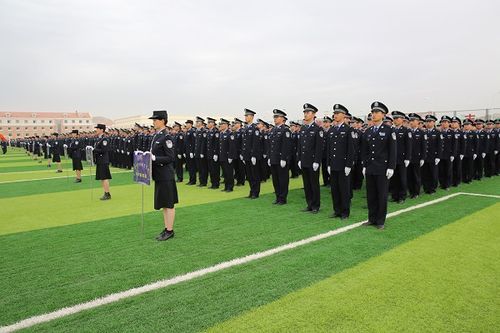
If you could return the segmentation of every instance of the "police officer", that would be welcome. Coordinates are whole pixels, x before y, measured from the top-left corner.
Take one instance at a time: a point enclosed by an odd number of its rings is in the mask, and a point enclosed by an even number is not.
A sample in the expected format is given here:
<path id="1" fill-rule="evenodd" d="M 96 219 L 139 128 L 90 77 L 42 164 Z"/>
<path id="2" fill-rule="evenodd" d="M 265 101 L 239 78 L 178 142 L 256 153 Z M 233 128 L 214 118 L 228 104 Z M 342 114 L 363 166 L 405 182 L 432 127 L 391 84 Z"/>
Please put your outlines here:
<path id="1" fill-rule="evenodd" d="M 234 118 L 232 129 L 235 138 L 235 142 L 237 157 L 233 162 L 234 174 L 236 181 L 236 186 L 243 186 L 245 183 L 246 174 L 245 176 L 245 165 L 239 157 L 241 155 L 242 139 L 243 131 L 242 125 L 243 121 L 238 118 Z"/>
<path id="2" fill-rule="evenodd" d="M 271 170 L 272 180 L 276 198 L 272 204 L 283 205 L 287 203 L 287 199 L 289 183 L 289 171 L 291 148 L 291 131 L 286 127 L 285 123 L 287 119 L 287 114 L 283 111 L 275 108 L 273 111 L 274 126 L 269 134 L 269 154 L 267 162 Z"/>
<path id="3" fill-rule="evenodd" d="M 443 189 L 448 190 L 451 185 L 452 181 L 453 171 L 453 165 L 458 145 L 458 141 L 455 137 L 455 133 L 449 128 L 451 120 L 451 118 L 447 116 L 442 116 L 440 121 L 440 125 L 441 133 L 443 138 L 442 143 L 442 153 L 440 162 L 438 166 L 438 171 L 440 187 Z"/>
<path id="4" fill-rule="evenodd" d="M 353 166 L 351 173 L 351 190 L 357 190 L 361 189 L 363 181 L 362 167 L 361 148 L 361 140 L 363 132 L 362 129 L 364 122 L 361 118 L 353 117 L 353 124 L 351 125 L 352 129 L 355 134 L 353 142 L 354 146 L 354 152 L 355 154 Z"/>
<path id="5" fill-rule="evenodd" d="M 52 162 L 57 164 L 57 173 L 61 173 L 63 172 L 61 162 L 61 158 L 60 156 L 63 149 L 62 142 L 58 137 L 60 135 L 57 133 L 53 133 L 53 138 L 52 143 L 50 149 L 51 154 L 52 152 Z"/>
<path id="6" fill-rule="evenodd" d="M 200 117 L 196 117 L 196 130 L 194 134 L 195 136 L 195 146 L 194 155 L 196 162 L 196 167 L 199 174 L 199 182 L 198 187 L 202 187 L 207 186 L 208 176 L 208 166 L 206 157 L 207 153 L 207 132 L 205 128 L 205 120 Z"/>
<path id="7" fill-rule="evenodd" d="M 396 161 L 396 166 L 394 174 L 390 181 L 391 192 L 393 201 L 399 203 L 403 203 L 406 199 L 408 189 L 407 182 L 407 167 L 409 166 L 412 152 L 412 133 L 408 128 L 403 126 L 405 115 L 403 112 L 397 111 L 392 111 L 391 113 L 394 125 L 393 130 L 396 135 L 397 141 L 397 145 L 396 152 L 397 156 Z"/>
<path id="8" fill-rule="evenodd" d="M 298 138 L 298 134 L 300 130 L 300 125 L 296 122 L 291 121 L 290 123 L 291 135 L 291 153 L 290 165 L 289 163 L 290 168 L 291 178 L 298 178 L 299 174 L 298 162 L 297 160 Z"/>
<path id="9" fill-rule="evenodd" d="M 443 136 L 435 127 L 435 123 L 438 119 L 433 115 L 427 115 L 425 118 L 425 122 L 427 138 L 427 148 L 425 161 L 422 167 L 422 181 L 424 192 L 428 194 L 432 194 L 435 193 L 438 185 L 438 165 L 440 162 L 442 155 L 442 147 Z"/>
<path id="10" fill-rule="evenodd" d="M 422 118 L 418 114 L 414 113 L 408 114 L 410 130 L 412 136 L 411 145 L 412 143 L 410 162 L 407 169 L 408 189 L 411 198 L 419 198 L 421 187 L 421 169 L 425 161 L 427 150 L 427 134 L 423 130 L 418 127 Z"/>
<path id="11" fill-rule="evenodd" d="M 317 214 L 320 208 L 320 196 L 319 169 L 322 158 L 324 130 L 315 123 L 315 115 L 318 110 L 314 105 L 307 103 L 303 105 L 304 121 L 299 134 L 297 156 L 298 165 L 302 172 L 304 190 L 307 206 L 302 211 Z"/>
<path id="12" fill-rule="evenodd" d="M 185 135 L 183 131 L 182 132 L 182 127 L 180 123 L 174 121 L 173 132 L 173 137 L 176 156 L 175 171 L 176 169 L 177 182 L 183 182 L 183 167 L 185 159 L 186 154 L 185 153 L 185 146 L 184 139 Z"/>
<path id="13" fill-rule="evenodd" d="M 485 177 L 490 177 L 494 175 L 495 165 L 495 150 L 497 146 L 498 135 L 496 133 L 494 129 L 494 121 L 489 119 L 486 123 L 486 128 L 485 130 L 487 134 L 488 138 L 488 148 L 485 155 L 484 162 L 484 173 Z"/>
<path id="14" fill-rule="evenodd" d="M 244 109 L 245 121 L 247 124 L 243 130 L 242 137 L 242 142 L 240 159 L 245 165 L 245 171 L 247 179 L 250 185 L 250 192 L 248 198 L 255 199 L 259 197 L 260 191 L 260 184 L 261 180 L 260 169 L 258 163 L 261 159 L 263 154 L 262 136 L 256 125 L 253 121 L 256 113 L 249 109 Z"/>
<path id="15" fill-rule="evenodd" d="M 186 168 L 187 168 L 189 175 L 189 181 L 185 185 L 196 185 L 196 175 L 197 171 L 196 162 L 194 154 L 195 150 L 196 131 L 193 127 L 193 121 L 188 119 L 185 123 L 186 128 L 185 139 Z"/>
<path id="16" fill-rule="evenodd" d="M 234 170 L 232 164 L 238 159 L 237 157 L 236 142 L 235 135 L 229 128 L 229 121 L 221 117 L 220 122 L 219 153 L 219 159 L 222 169 L 224 180 L 224 187 L 223 191 L 228 192 L 232 192 L 234 188 Z"/>
<path id="17" fill-rule="evenodd" d="M 97 139 L 95 144 L 93 148 L 94 159 L 96 166 L 96 180 L 100 180 L 104 191 L 104 195 L 99 200 L 110 200 L 111 198 L 109 187 L 109 181 L 112 177 L 110 172 L 109 165 L 110 161 L 109 154 L 111 150 L 110 141 L 105 135 L 106 125 L 104 124 L 98 124 L 95 126 L 97 134 Z"/>
<path id="18" fill-rule="evenodd" d="M 79 135 L 78 130 L 72 130 L 71 135 L 72 139 L 68 148 L 68 154 L 72 161 L 72 165 L 73 169 L 76 173 L 76 178 L 74 182 L 77 183 L 81 183 L 81 172 L 83 169 L 82 163 L 82 159 L 84 152 L 84 146 L 83 142 L 79 139 Z"/>
<path id="19" fill-rule="evenodd" d="M 466 146 L 466 138 L 461 128 L 461 120 L 455 116 L 451 118 L 451 126 L 453 133 L 456 145 L 456 149 L 455 154 L 452 165 L 452 186 L 457 187 L 461 183 L 462 177 L 462 161 L 464 157 Z"/>
<path id="20" fill-rule="evenodd" d="M 164 230 L 155 238 L 159 241 L 164 241 L 174 237 L 175 204 L 178 203 L 178 196 L 175 178 L 175 151 L 173 139 L 167 131 L 166 126 L 168 119 L 167 111 L 162 110 L 160 111 L 153 111 L 153 115 L 149 119 L 153 120 L 154 128 L 156 132 L 152 138 L 150 151 L 152 160 L 152 177 L 155 182 L 154 209 L 158 210 L 163 209 Z"/>
<path id="21" fill-rule="evenodd" d="M 322 127 L 324 132 L 323 137 L 324 140 L 323 145 L 322 159 L 321 166 L 321 170 L 323 182 L 323 186 L 328 187 L 330 187 L 330 175 L 327 168 L 328 168 L 327 153 L 326 151 L 327 147 L 326 142 L 328 134 L 329 131 L 332 125 L 332 118 L 327 115 L 326 114 L 323 118 Z"/>
<path id="22" fill-rule="evenodd" d="M 462 161 L 462 181 L 467 184 L 471 182 L 474 176 L 474 161 L 477 157 L 478 144 L 479 142 L 477 134 L 473 129 L 473 124 L 472 120 L 468 119 L 464 119 L 463 123 L 464 127 L 465 148 L 465 152 L 464 157 Z"/>
<path id="23" fill-rule="evenodd" d="M 354 141 L 356 134 L 354 130 L 349 125 L 345 123 L 345 116 L 348 112 L 347 108 L 340 104 L 334 104 L 333 109 L 335 123 L 325 135 L 327 161 L 327 170 L 330 176 L 331 188 L 331 193 L 333 205 L 333 212 L 331 216 L 333 218 L 347 219 L 350 215 L 351 197 L 350 174 L 353 166 L 355 154 L 354 147 Z"/>
<path id="24" fill-rule="evenodd" d="M 391 127 L 383 124 L 384 115 L 388 113 L 388 109 L 383 103 L 376 101 L 371 104 L 372 123 L 372 127 L 367 130 L 363 136 L 362 148 L 363 162 L 363 173 L 366 180 L 366 184 L 368 211 L 368 221 L 363 224 L 367 226 L 373 225 L 382 230 L 384 227 L 387 211 L 387 204 L 389 180 L 393 175 L 396 164 L 396 154 L 397 138 Z"/>
<path id="25" fill-rule="evenodd" d="M 484 162 L 486 154 L 489 149 L 489 135 L 484 129 L 484 120 L 479 119 L 475 122 L 477 137 L 478 135 L 478 145 L 477 156 L 474 162 L 474 179 L 481 180 L 483 176 Z"/>
<path id="26" fill-rule="evenodd" d="M 220 173 L 219 150 L 220 150 L 219 143 L 219 131 L 215 124 L 216 120 L 213 118 L 207 117 L 207 147 L 207 157 L 208 169 L 210 177 L 211 185 L 210 189 L 218 189 L 220 185 Z"/>

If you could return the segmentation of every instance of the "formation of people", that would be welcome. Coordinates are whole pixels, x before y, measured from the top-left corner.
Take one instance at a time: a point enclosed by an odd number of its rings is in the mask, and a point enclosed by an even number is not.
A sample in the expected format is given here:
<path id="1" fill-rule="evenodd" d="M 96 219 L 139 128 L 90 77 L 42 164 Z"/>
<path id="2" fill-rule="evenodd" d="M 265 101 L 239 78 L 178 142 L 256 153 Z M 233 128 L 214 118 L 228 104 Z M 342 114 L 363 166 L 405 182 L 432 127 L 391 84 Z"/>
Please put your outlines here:
<path id="1" fill-rule="evenodd" d="M 447 190 L 460 184 L 498 175 L 500 168 L 499 150 L 500 146 L 500 120 L 475 120 L 444 116 L 438 119 L 433 115 L 422 117 L 415 113 L 406 114 L 400 111 L 390 111 L 383 102 L 372 102 L 366 121 L 351 115 L 347 107 L 335 103 L 330 114 L 317 118 L 318 109 L 310 103 L 303 104 L 303 118 L 301 122 L 289 121 L 284 111 L 277 109 L 272 111 L 273 124 L 256 118 L 256 111 L 244 108 L 243 119 L 218 119 L 197 117 L 182 124 L 177 122 L 167 127 L 167 112 L 155 114 L 153 120 L 156 125 L 150 126 L 135 125 L 133 129 L 112 129 L 107 132 L 104 124 L 96 125 L 96 132 L 67 134 L 41 138 L 36 137 L 16 140 L 15 144 L 23 147 L 36 158 L 44 157 L 58 164 L 58 171 L 62 170 L 59 157 L 64 154 L 72 158 L 77 182 L 81 182 L 81 161 L 85 160 L 86 148 L 91 146 L 96 166 L 96 178 L 102 181 L 105 194 L 101 199 L 109 200 L 110 165 L 128 169 L 132 167 L 134 150 L 152 151 L 158 143 L 158 119 L 164 121 L 163 136 L 174 156 L 167 163 L 174 173 L 175 182 L 230 192 L 237 186 L 249 185 L 248 199 L 259 199 L 261 182 L 272 180 L 275 196 L 273 204 L 286 205 L 288 197 L 289 179 L 302 176 L 306 205 L 303 211 L 315 214 L 320 210 L 320 185 L 330 187 L 333 207 L 332 218 L 349 219 L 352 195 L 366 181 L 368 216 L 367 225 L 373 225 L 380 229 L 384 228 L 388 199 L 399 203 L 420 196 L 422 191 L 427 194 L 434 194 L 438 187 Z M 175 187 L 175 198 L 168 203 L 178 202 Z M 184 179 L 185 169 L 188 179 Z"/>

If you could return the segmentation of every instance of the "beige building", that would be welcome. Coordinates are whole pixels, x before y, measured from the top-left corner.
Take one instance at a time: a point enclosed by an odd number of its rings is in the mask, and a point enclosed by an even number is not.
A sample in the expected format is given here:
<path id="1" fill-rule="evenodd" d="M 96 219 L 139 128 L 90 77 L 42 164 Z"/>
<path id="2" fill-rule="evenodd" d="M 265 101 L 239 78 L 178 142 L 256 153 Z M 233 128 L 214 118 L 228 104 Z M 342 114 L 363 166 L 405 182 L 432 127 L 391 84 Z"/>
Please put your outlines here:
<path id="1" fill-rule="evenodd" d="M 121 128 L 126 129 L 134 127 L 135 123 L 137 123 L 142 126 L 147 124 L 148 126 L 152 125 L 152 121 L 149 119 L 150 115 L 137 115 L 133 116 L 115 119 L 112 127 L 117 128 Z M 184 124 L 186 120 L 190 119 L 195 121 L 196 115 L 191 117 L 185 116 L 169 115 L 168 120 L 168 125 L 171 126 L 176 122 L 181 123 L 179 124 Z M 214 117 L 218 122 L 220 117 L 227 118 L 223 116 Z M 234 117 L 229 117 L 228 120 L 232 121 Z M 206 116 L 201 115 L 206 121 Z"/>
<path id="2" fill-rule="evenodd" d="M 84 112 L 0 112 L 0 132 L 7 137 L 14 138 L 20 138 L 38 135 L 38 136 L 49 135 L 54 132 L 61 133 L 67 133 L 75 129 L 82 131 L 91 131 L 94 127 L 90 113 Z"/>

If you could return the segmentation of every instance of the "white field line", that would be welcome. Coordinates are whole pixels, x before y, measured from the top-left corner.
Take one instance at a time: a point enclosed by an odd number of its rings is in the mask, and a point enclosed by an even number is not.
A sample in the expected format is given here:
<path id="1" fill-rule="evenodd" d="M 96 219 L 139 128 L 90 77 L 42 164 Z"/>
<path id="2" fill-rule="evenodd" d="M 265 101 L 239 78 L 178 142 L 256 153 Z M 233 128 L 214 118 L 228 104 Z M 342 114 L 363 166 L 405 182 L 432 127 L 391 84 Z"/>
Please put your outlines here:
<path id="1" fill-rule="evenodd" d="M 241 265 L 304 245 L 308 244 L 343 233 L 361 226 L 366 220 L 313 236 L 308 238 L 293 242 L 264 251 L 255 253 L 244 257 L 237 258 L 208 267 L 171 278 L 162 280 L 149 284 L 124 291 L 107 295 L 90 301 L 67 307 L 48 313 L 31 317 L 20 321 L 11 325 L 0 327 L 0 332 L 12 332 L 17 330 L 27 328 L 42 323 L 47 322 L 73 314 L 98 307 L 152 291 L 160 289 L 187 281 L 212 273 L 233 267 Z M 491 195 L 461 192 L 457 192 L 449 195 L 403 209 L 387 214 L 387 218 L 392 217 L 414 210 L 438 203 L 460 195 L 468 195 L 495 198 L 500 199 L 500 195 Z"/>
<path id="2" fill-rule="evenodd" d="M 45 178 L 29 179 L 24 179 L 8 181 L 0 181 L 0 186 L 1 184 L 14 183 L 31 181 L 47 180 L 56 179 L 63 179 L 68 177 L 66 176 L 60 176 L 58 177 L 49 177 Z M 112 171 L 112 174 L 127 173 L 131 173 L 132 171 L 133 170 L 128 170 L 126 171 Z M 82 177 L 89 177 L 89 175 L 82 172 L 81 178 Z M 69 176 L 73 176 L 74 175 L 73 171 L 70 171 L 71 175 Z M 91 175 L 94 176 L 96 175 Z M 1 176 L 1 172 L 0 174 Z"/>

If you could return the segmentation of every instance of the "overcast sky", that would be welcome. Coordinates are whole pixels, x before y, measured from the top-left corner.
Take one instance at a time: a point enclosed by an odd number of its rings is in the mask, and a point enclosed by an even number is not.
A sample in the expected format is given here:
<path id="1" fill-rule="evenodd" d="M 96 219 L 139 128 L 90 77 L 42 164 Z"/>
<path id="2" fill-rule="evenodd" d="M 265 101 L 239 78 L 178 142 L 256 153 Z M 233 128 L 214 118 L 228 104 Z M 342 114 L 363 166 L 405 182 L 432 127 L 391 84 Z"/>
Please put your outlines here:
<path id="1" fill-rule="evenodd" d="M 373 100 L 381 100 L 392 110 L 415 111 L 500 107 L 500 0 L 332 1 L 271 1 L 180 1 L 118 0 L 52 1 L 0 0 L 0 111 L 86 111 L 111 118 L 148 113 L 155 109 L 167 109 L 171 115 L 241 115 L 244 107 L 255 110 L 261 118 L 270 119 L 273 108 L 283 108 L 293 118 L 299 117 L 304 102 L 314 103 L 324 113 L 331 113 L 333 104 L 342 103 L 355 115 L 366 115 Z"/>

